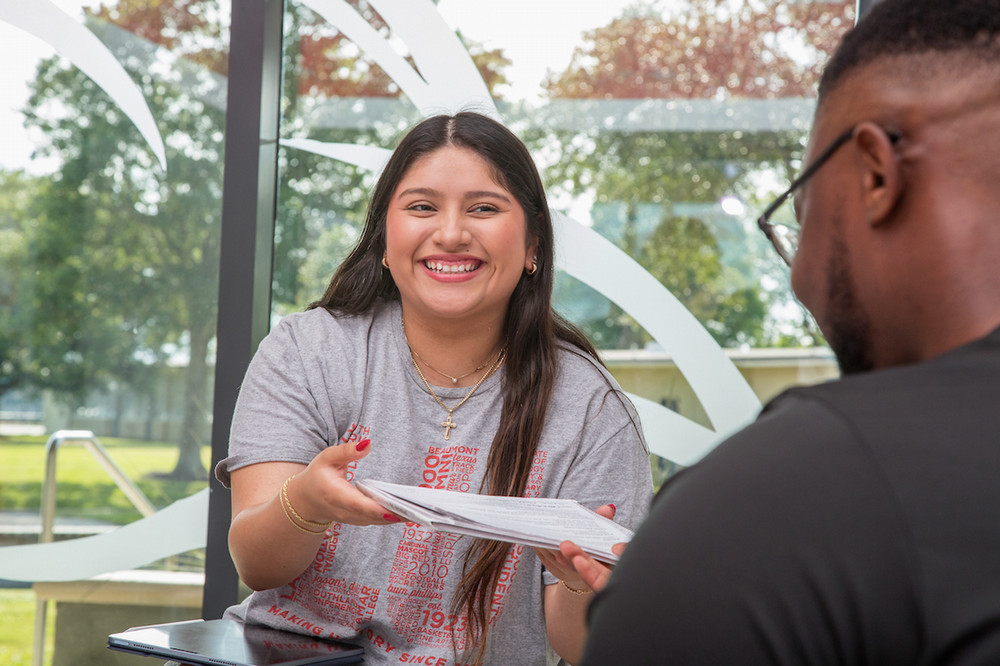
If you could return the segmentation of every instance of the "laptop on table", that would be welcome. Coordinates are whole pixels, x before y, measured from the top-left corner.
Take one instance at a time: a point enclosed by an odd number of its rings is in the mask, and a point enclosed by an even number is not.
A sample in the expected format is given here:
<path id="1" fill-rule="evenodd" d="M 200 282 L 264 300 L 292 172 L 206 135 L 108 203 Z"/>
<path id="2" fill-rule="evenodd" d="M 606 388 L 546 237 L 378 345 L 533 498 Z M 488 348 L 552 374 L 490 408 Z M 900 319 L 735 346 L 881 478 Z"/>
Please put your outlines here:
<path id="1" fill-rule="evenodd" d="M 327 666 L 363 662 L 364 649 L 349 643 L 287 632 L 228 619 L 184 621 L 131 628 L 108 636 L 107 646 L 114 650 L 167 659 L 198 666 Z"/>

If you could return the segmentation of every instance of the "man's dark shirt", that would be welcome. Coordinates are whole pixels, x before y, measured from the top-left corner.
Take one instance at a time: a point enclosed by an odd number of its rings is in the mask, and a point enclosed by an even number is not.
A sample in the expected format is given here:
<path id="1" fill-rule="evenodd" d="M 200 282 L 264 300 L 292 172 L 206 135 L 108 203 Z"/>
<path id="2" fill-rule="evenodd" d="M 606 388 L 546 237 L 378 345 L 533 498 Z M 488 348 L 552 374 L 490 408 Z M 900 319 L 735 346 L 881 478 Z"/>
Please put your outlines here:
<path id="1" fill-rule="evenodd" d="M 921 364 L 863 374 L 819 386 L 790 390 L 770 403 L 755 423 L 726 441 L 702 461 L 666 482 L 604 591 L 594 600 L 585 664 L 809 664 L 1000 664 L 1000 329 L 987 337 Z"/>

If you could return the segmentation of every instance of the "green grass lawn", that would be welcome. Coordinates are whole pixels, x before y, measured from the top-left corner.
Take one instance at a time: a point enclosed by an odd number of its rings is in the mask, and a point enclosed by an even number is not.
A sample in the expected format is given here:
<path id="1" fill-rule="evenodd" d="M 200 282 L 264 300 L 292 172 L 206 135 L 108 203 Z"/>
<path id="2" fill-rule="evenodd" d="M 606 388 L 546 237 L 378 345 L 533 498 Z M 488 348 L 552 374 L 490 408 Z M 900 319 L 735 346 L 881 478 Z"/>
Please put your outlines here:
<path id="1" fill-rule="evenodd" d="M 116 524 L 124 524 L 142 517 L 91 453 L 83 445 L 67 444 L 60 447 L 56 455 L 56 516 L 98 519 Z M 177 446 L 166 443 L 107 438 L 99 439 L 114 461 L 145 494 L 156 508 L 162 508 L 205 487 L 206 481 L 187 482 L 158 478 L 174 469 L 178 455 Z M 0 511 L 39 511 L 41 504 L 41 487 L 45 469 L 45 437 L 0 437 Z M 210 464 L 210 449 L 203 447 L 203 462 L 207 471 Z"/>
<path id="2" fill-rule="evenodd" d="M 30 666 L 36 606 L 36 599 L 32 589 L 0 589 L 0 662 L 1 666 Z M 47 624 L 45 657 L 44 663 L 51 663 L 55 624 L 50 617 Z M 54 614 L 54 605 L 50 603 L 49 614 Z"/>
<path id="3" fill-rule="evenodd" d="M 67 443 L 58 450 L 56 458 L 56 520 L 65 517 L 94 519 L 120 525 L 139 519 L 141 515 L 85 446 Z M 206 480 L 186 482 L 160 478 L 174 469 L 178 455 L 177 446 L 168 443 L 106 438 L 99 440 L 117 465 L 143 492 L 158 510 L 206 487 Z M 45 471 L 45 437 L 0 437 L 0 522 L 3 512 L 40 512 L 42 482 Z M 36 606 L 35 593 L 29 588 L 0 588 L 0 666 L 30 666 Z M 203 563 L 203 552 L 186 554 L 170 559 L 170 566 L 182 568 L 200 567 Z M 48 641 L 44 663 L 51 663 L 55 608 L 55 604 L 50 604 L 47 626 Z M 203 462 L 207 471 L 210 465 L 210 447 L 203 447 Z"/>

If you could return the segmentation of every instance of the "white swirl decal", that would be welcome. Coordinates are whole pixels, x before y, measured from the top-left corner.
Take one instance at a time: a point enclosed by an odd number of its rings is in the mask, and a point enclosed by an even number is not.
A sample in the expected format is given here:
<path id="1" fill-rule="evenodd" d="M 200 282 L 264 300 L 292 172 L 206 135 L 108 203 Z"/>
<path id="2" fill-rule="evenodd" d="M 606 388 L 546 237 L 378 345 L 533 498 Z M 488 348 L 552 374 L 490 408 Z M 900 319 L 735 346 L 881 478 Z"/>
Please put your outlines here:
<path id="1" fill-rule="evenodd" d="M 205 547 L 207 538 L 208 506 L 209 492 L 207 488 L 186 498 L 177 501 L 152 515 L 106 533 L 93 536 L 41 544 L 6 546 L 0 549 L 0 578 L 19 581 L 51 582 L 81 580 L 107 572 L 137 568 L 165 557 Z"/>
<path id="2" fill-rule="evenodd" d="M 166 171 L 167 163 L 164 144 L 153 116 L 140 90 L 114 56 L 95 35 L 49 0 L 34 0 L 27 2 L 20 0 L 0 0 L 0 20 L 10 24 L 46 42 L 89 77 L 111 97 L 138 129 L 156 156 L 162 168 Z"/>

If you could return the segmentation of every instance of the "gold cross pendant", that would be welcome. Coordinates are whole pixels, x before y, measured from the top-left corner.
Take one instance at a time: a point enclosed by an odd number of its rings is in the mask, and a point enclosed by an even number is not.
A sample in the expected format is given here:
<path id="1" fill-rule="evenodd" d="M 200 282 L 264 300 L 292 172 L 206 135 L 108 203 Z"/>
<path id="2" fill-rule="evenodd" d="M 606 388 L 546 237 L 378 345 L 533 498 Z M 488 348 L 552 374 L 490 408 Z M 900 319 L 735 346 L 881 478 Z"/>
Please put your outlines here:
<path id="1" fill-rule="evenodd" d="M 444 440 L 450 440 L 450 432 L 452 428 L 457 428 L 457 423 L 453 422 L 451 416 L 451 412 L 449 412 L 447 420 L 440 423 L 440 425 L 445 428 Z"/>

